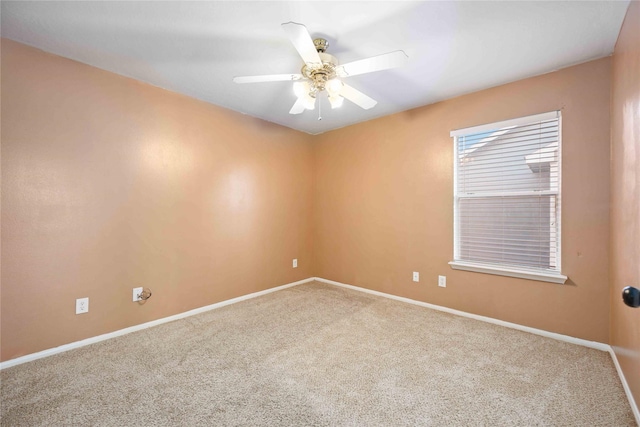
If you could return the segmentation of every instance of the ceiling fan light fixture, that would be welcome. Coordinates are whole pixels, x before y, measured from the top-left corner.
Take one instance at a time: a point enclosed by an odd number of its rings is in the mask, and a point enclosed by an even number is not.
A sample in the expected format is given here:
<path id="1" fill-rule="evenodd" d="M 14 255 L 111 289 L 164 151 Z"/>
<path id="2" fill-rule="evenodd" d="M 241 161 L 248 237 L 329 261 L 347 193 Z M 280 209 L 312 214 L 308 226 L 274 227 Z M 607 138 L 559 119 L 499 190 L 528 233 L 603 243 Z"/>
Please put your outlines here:
<path id="1" fill-rule="evenodd" d="M 302 97 L 307 94 L 308 94 L 309 90 L 309 86 L 308 82 L 307 82 L 298 81 L 293 84 L 293 91 L 296 97 L 298 98 Z"/>
<path id="2" fill-rule="evenodd" d="M 329 92 L 330 96 L 337 96 L 339 95 L 343 85 L 341 81 L 335 78 L 330 80 L 326 83 L 326 90 Z"/>
<path id="3" fill-rule="evenodd" d="M 316 98 L 309 93 L 307 93 L 303 95 L 303 101 L 304 107 L 308 110 L 314 110 L 315 108 L 315 104 Z"/>
<path id="4" fill-rule="evenodd" d="M 343 105 L 344 99 L 342 96 L 337 95 L 333 95 L 328 98 L 330 102 L 332 110 L 333 109 L 339 108 Z"/>

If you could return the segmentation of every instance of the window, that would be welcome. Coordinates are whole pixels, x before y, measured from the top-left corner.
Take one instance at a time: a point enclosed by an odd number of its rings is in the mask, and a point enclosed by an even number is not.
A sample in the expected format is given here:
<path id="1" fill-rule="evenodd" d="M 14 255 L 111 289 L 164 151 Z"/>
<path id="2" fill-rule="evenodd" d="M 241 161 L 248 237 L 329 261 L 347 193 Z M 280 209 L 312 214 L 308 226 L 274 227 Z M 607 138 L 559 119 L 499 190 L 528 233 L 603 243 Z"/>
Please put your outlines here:
<path id="1" fill-rule="evenodd" d="M 561 125 L 560 112 L 553 112 L 459 130 L 451 132 L 454 142 L 454 259 L 450 264 L 452 268 L 561 283 L 567 279 L 561 273 L 560 233 Z"/>

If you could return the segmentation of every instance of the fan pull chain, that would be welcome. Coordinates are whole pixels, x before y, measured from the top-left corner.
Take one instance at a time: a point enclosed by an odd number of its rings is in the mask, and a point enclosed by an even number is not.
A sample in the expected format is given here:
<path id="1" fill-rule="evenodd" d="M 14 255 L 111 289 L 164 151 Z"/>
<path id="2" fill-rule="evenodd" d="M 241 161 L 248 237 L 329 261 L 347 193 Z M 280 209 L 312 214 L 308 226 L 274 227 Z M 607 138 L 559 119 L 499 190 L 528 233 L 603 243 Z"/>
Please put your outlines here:
<path id="1" fill-rule="evenodd" d="M 321 107 L 322 103 L 320 98 L 318 96 L 318 119 L 316 120 L 320 121 L 322 120 L 321 111 Z"/>

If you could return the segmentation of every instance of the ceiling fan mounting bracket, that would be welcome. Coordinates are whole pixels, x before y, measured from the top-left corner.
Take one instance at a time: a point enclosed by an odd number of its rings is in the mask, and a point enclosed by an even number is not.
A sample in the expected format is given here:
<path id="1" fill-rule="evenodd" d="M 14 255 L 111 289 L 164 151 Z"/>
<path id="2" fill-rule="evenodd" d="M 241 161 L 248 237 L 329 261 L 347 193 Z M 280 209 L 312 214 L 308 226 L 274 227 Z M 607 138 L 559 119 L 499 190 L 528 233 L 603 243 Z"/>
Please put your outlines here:
<path id="1" fill-rule="evenodd" d="M 329 46 L 329 44 L 327 40 L 323 38 L 317 38 L 313 40 L 314 45 L 316 49 L 319 53 L 324 53 Z"/>

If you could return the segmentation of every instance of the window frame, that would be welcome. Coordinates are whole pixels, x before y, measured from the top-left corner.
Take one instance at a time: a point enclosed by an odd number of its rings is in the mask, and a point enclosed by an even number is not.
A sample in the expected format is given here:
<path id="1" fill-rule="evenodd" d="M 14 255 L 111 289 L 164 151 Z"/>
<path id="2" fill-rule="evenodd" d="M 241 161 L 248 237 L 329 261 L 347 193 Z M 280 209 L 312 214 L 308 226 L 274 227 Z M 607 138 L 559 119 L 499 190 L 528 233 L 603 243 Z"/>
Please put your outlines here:
<path id="1" fill-rule="evenodd" d="M 560 110 L 544 113 L 455 130 L 450 132 L 454 144 L 453 197 L 454 223 L 453 260 L 448 263 L 452 269 L 512 277 L 563 284 L 567 281 L 567 276 L 561 274 L 562 262 L 561 256 L 562 252 L 561 238 L 562 232 L 562 205 L 561 201 L 562 191 L 562 115 Z M 460 260 L 460 211 L 459 206 L 460 200 L 470 199 L 471 197 L 460 197 L 458 193 L 458 181 L 459 177 L 458 166 L 458 137 L 514 126 L 522 126 L 552 119 L 558 119 L 558 191 L 547 192 L 556 196 L 557 214 L 554 218 L 557 223 L 557 241 L 556 250 L 553 255 L 557 265 L 557 271 L 552 270 L 532 268 L 503 264 L 486 264 L 479 261 Z M 529 191 L 522 191 L 528 195 L 541 195 L 541 192 Z"/>

